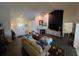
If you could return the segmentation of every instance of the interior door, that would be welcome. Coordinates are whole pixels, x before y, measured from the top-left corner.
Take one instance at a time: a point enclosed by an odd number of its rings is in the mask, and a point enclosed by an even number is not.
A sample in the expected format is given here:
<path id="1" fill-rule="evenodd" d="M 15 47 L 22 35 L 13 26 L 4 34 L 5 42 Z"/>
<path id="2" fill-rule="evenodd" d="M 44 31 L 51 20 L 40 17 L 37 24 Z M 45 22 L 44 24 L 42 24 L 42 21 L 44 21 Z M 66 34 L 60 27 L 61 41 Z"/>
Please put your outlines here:
<path id="1" fill-rule="evenodd" d="M 74 46 L 75 48 L 79 48 L 79 24 L 76 24 L 75 35 L 74 42 Z"/>

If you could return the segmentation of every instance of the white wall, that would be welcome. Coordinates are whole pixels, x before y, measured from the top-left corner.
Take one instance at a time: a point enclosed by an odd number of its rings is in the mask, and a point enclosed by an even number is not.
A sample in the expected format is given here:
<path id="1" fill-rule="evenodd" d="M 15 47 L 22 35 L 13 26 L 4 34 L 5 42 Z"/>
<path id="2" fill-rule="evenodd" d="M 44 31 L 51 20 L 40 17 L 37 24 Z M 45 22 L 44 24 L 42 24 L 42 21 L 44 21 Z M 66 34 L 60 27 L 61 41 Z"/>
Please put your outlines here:
<path id="1" fill-rule="evenodd" d="M 21 16 L 13 18 L 11 18 L 11 25 L 12 23 L 11 28 L 15 31 L 16 35 L 17 36 L 23 35 L 27 34 L 27 33 L 32 31 L 32 20 L 27 19 L 23 17 L 23 14 L 21 18 Z"/>
<path id="2" fill-rule="evenodd" d="M 63 9 L 65 10 L 64 11 L 63 22 L 75 22 L 76 11 L 76 7 L 67 7 Z M 77 22 L 77 21 L 76 20 L 76 22 Z"/>
<path id="3" fill-rule="evenodd" d="M 32 20 L 32 31 L 38 32 L 37 28 L 37 24 L 36 24 L 35 20 Z"/>
<path id="4" fill-rule="evenodd" d="M 64 12 L 63 19 L 63 35 L 64 37 L 64 33 L 70 33 L 74 30 L 72 30 L 73 28 L 73 24 L 76 22 L 77 22 L 75 18 L 76 18 L 76 7 L 69 6 L 71 7 L 65 7 L 63 8 Z"/>
<path id="5" fill-rule="evenodd" d="M 73 23 L 71 22 L 67 22 L 63 23 L 63 32 L 66 33 L 72 33 L 73 29 L 72 31 L 73 27 Z"/>
<path id="6" fill-rule="evenodd" d="M 17 18 L 19 15 L 23 15 L 24 20 L 23 21 L 24 21 L 24 23 L 28 24 L 28 30 L 29 32 L 32 31 L 32 28 L 35 28 L 35 25 L 32 27 L 32 20 L 34 20 L 34 17 L 40 14 L 41 12 L 48 12 L 50 9 L 51 6 L 49 3 L 12 3 L 12 4 L 11 3 L 9 7 L 10 7 L 10 16 L 13 23 L 17 23 L 16 21 L 13 22 L 14 19 Z M 37 28 L 39 23 L 38 22 L 39 20 L 35 20 L 36 28 Z M 45 19 L 44 20 L 45 22 L 47 22 L 47 19 L 46 18 L 47 18 L 46 15 L 44 16 Z M 15 25 L 12 27 L 15 28 Z M 39 4 L 39 5 L 38 4 Z M 46 27 L 47 28 L 47 27 Z M 15 29 L 14 29 L 15 30 Z M 37 29 L 36 30 L 37 30 Z"/>
<path id="7" fill-rule="evenodd" d="M 9 9 L 8 8 L 4 6 L 0 6 L 0 22 L 3 24 L 5 36 L 6 37 L 8 42 L 9 42 L 13 41 L 11 39 L 11 30 L 10 26 L 11 28 L 10 23 L 10 18 Z"/>
<path id="8" fill-rule="evenodd" d="M 11 28 L 15 31 L 17 37 L 18 36 L 23 35 L 27 34 L 27 33 L 32 31 L 32 20 L 33 16 L 32 15 L 33 13 L 32 10 L 25 8 L 18 7 L 20 8 L 16 7 L 18 8 L 14 7 L 11 9 L 10 10 L 11 24 L 12 24 Z M 18 23 L 22 24 L 24 25 L 19 27 L 18 24 Z M 31 14 L 31 13 L 32 13 L 32 14 Z"/>
<path id="9" fill-rule="evenodd" d="M 46 29 L 47 31 L 48 27 L 48 22 L 49 14 L 47 13 L 44 15 L 37 15 L 35 18 L 36 30 L 39 31 L 39 29 Z M 46 23 L 46 26 L 40 26 L 39 23 L 40 20 L 43 20 L 44 23 Z M 41 14 L 41 13 L 40 12 L 40 14 Z"/>
<path id="10" fill-rule="evenodd" d="M 76 15 L 76 17 L 74 22 L 77 23 L 79 23 L 79 6 L 78 4 L 76 11 L 75 17 Z"/>

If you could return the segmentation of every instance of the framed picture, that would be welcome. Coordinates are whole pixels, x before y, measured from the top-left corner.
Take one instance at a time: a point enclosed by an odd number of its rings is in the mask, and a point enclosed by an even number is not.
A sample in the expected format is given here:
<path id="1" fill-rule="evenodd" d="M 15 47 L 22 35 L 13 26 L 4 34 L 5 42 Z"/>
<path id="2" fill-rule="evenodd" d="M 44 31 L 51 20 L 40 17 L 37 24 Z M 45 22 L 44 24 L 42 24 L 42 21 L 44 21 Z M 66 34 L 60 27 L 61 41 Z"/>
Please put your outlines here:
<path id="1" fill-rule="evenodd" d="M 39 20 L 39 25 L 43 26 L 43 20 Z"/>
<path id="2" fill-rule="evenodd" d="M 45 22 L 43 22 L 43 26 L 47 26 L 47 23 Z"/>

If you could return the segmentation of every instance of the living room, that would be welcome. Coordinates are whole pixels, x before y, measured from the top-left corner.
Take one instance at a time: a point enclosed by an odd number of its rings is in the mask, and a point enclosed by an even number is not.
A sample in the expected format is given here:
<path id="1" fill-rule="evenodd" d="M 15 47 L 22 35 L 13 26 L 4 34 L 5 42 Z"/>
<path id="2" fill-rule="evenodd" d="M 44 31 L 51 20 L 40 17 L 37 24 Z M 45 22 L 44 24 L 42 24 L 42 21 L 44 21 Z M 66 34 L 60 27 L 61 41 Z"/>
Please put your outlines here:
<path id="1" fill-rule="evenodd" d="M 27 2 L 19 2 L 19 3 L 9 3 L 9 2 L 8 3 L 2 3 L 2 2 L 0 2 L 0 7 L 1 9 L 0 9 L 0 22 L 2 25 L 1 26 L 3 26 L 4 30 L 5 41 L 7 41 L 7 46 L 10 46 L 11 43 L 11 46 L 13 46 L 13 47 L 10 47 L 10 51 L 9 48 L 7 48 L 7 52 L 6 53 L 4 52 L 4 54 L 3 55 L 15 55 L 16 56 L 16 55 L 23 55 L 21 54 L 21 47 L 22 47 L 21 45 L 23 45 L 21 44 L 23 42 L 24 45 L 26 44 L 29 47 L 28 49 L 24 48 L 26 50 L 26 53 L 23 54 L 28 55 L 29 54 L 29 55 L 39 55 L 40 56 L 40 55 L 43 55 L 43 56 L 49 56 L 50 55 L 50 56 L 59 56 L 59 55 L 64 55 L 65 56 L 66 55 L 66 56 L 74 56 L 74 55 L 78 55 L 78 53 L 77 53 L 78 49 L 77 49 L 78 48 L 78 39 L 79 39 L 78 37 L 78 28 L 79 26 L 78 26 L 78 22 L 79 22 L 78 17 L 79 16 L 79 11 L 78 11 L 79 10 L 79 4 L 77 2 L 68 3 L 68 2 L 66 2 L 64 3 L 63 1 L 62 3 L 56 3 L 55 2 L 53 3 L 53 2 L 40 2 L 39 3 L 38 2 L 36 3 L 36 2 L 30 2 L 30 3 L 27 3 Z M 61 19 L 60 23 L 62 23 L 62 25 L 59 25 L 57 28 L 56 27 L 52 25 L 52 27 L 50 27 L 51 26 L 49 23 L 53 23 L 53 22 L 51 22 L 51 20 L 49 21 L 49 19 L 52 19 L 50 18 L 51 17 L 50 14 L 54 13 L 55 11 L 63 11 L 63 17 Z M 36 44 L 31 42 L 27 44 L 25 43 L 26 40 L 25 40 L 25 37 L 26 39 L 33 39 L 33 41 L 36 41 L 37 40 L 37 43 Z M 56 52 L 53 52 L 54 51 L 53 49 L 52 50 L 50 50 L 48 48 L 51 48 L 52 45 L 53 48 L 56 48 L 57 45 L 57 51 Z M 39 43 L 38 41 L 40 40 L 41 41 L 41 40 L 44 40 L 45 41 L 45 38 L 47 43 L 44 42 L 42 41 L 43 42 L 43 44 Z M 35 47 L 35 48 L 33 48 L 34 46 L 30 46 L 30 45 L 28 45 L 28 44 L 32 44 L 36 46 L 41 46 L 41 47 Z M 14 54 L 12 54 L 14 51 L 13 51 L 13 48 L 16 45 L 17 46 L 17 48 L 15 47 L 15 49 L 14 50 L 15 50 L 15 53 Z M 68 46 L 66 47 L 66 43 L 68 45 L 68 41 L 70 46 Z M 18 43 L 21 44 L 20 46 L 17 45 Z M 14 33 L 13 35 L 11 31 L 12 30 Z M 50 45 L 51 40 L 53 43 Z M 17 37 L 17 39 L 15 39 L 14 37 Z M 26 37 L 29 35 L 29 38 Z M 57 24 L 56 25 L 58 25 L 57 21 L 56 22 Z M 13 44 L 15 43 L 15 45 L 13 46 Z M 63 52 L 59 54 L 59 52 Z M 23 38 L 25 41 L 23 41 Z M 49 53 L 48 53 L 48 50 L 49 50 Z M 27 51 L 30 51 L 27 53 Z M 71 33 L 73 33 L 72 35 Z M 75 36 L 73 37 L 73 35 Z M 34 37 L 32 38 L 32 36 Z M 20 40 L 19 42 L 18 40 Z M 27 40 L 27 42 L 29 41 Z M 43 51 L 43 49 L 45 50 Z M 46 50 L 47 48 L 48 50 Z M 18 53 L 16 51 L 18 51 Z M 61 28 L 59 29 L 59 28 Z M 21 41 L 22 40 L 22 42 Z M 15 43 L 15 42 L 17 42 Z M 46 45 L 44 46 L 44 45 Z M 41 48 L 41 47 L 43 47 Z M 60 48 L 58 49 L 58 48 Z M 35 49 L 37 49 L 35 50 Z M 41 49 L 39 50 L 39 49 Z M 36 51 L 36 50 L 38 50 Z M 65 51 L 65 50 L 67 50 Z M 52 53 L 51 52 L 52 51 Z M 58 52 L 58 51 L 60 51 Z M 39 52 L 41 52 L 39 53 Z M 58 16 L 58 15 L 57 15 Z M 60 15 L 59 15 L 60 16 Z M 53 17 L 53 16 L 52 16 Z M 54 19 L 53 19 L 54 20 Z M 58 21 L 59 22 L 59 21 Z M 54 22 L 55 23 L 55 22 Z M 57 28 L 58 28 L 58 29 Z M 71 35 L 70 34 L 71 34 Z M 33 35 L 34 35 L 34 36 Z M 13 37 L 13 38 L 12 37 Z M 67 40 L 66 39 L 67 39 Z M 69 39 L 69 40 L 68 39 Z M 67 42 L 66 41 L 67 41 Z M 17 43 L 17 44 L 16 44 Z M 29 46 L 30 46 L 30 47 Z M 66 47 L 66 48 L 65 47 Z M 19 48 L 20 48 L 20 49 Z M 45 49 L 44 49 L 45 48 Z M 69 48 L 69 49 L 68 49 Z M 68 50 L 67 49 L 68 49 Z M 53 50 L 53 51 L 52 50 Z M 13 51 L 13 52 L 12 51 Z M 19 52 L 20 51 L 20 52 Z M 41 51 L 42 51 L 42 52 Z M 64 51 L 64 52 L 63 51 Z M 11 53 L 11 54 L 10 53 Z M 20 53 L 20 54 L 19 53 Z M 41 53 L 41 54 L 40 53 Z M 53 53 L 53 54 L 52 54 Z"/>

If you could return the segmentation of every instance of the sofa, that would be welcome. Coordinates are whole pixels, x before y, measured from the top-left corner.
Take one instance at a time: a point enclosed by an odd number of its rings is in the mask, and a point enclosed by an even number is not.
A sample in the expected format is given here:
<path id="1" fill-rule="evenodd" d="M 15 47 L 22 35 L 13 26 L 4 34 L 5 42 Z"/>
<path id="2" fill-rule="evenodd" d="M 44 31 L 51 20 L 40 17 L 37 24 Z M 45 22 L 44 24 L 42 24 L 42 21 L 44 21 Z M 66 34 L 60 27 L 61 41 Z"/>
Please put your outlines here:
<path id="1" fill-rule="evenodd" d="M 24 37 L 21 38 L 22 48 L 24 48 L 24 49 L 28 54 L 30 56 L 44 56 L 45 55 L 42 48 L 41 47 L 41 46 L 36 43 L 35 40 L 30 40 Z"/>

